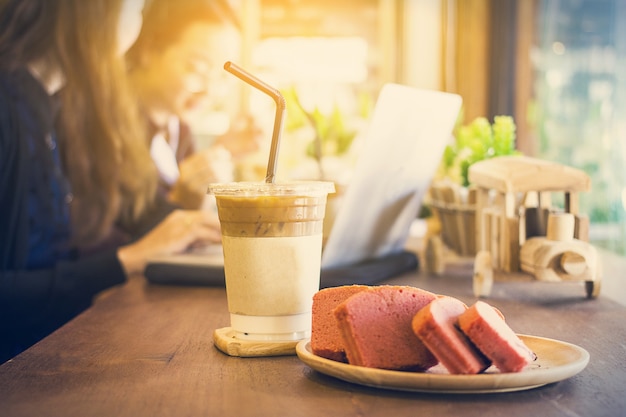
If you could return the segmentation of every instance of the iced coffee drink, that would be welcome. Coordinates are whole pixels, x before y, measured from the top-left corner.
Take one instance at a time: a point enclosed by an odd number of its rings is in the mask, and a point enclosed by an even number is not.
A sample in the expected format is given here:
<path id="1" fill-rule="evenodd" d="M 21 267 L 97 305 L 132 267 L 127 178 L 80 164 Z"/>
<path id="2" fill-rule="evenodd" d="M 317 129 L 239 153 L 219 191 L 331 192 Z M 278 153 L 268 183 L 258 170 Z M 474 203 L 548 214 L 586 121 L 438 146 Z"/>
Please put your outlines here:
<path id="1" fill-rule="evenodd" d="M 327 195 L 334 190 L 333 184 L 324 182 L 298 182 L 285 184 L 253 183 L 212 184 L 208 191 L 215 195 L 221 225 L 228 306 L 231 319 L 231 326 L 239 338 L 255 340 L 299 340 L 310 336 L 312 297 L 319 288 L 321 254 L 324 219 Z"/>

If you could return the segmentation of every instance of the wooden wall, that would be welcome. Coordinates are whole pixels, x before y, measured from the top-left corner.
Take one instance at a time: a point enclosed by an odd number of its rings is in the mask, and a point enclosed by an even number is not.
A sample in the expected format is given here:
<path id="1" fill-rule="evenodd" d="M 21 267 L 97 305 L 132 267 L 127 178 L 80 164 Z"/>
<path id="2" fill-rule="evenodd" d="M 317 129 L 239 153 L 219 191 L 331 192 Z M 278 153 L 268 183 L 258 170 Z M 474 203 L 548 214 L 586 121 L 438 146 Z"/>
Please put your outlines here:
<path id="1" fill-rule="evenodd" d="M 446 90 L 460 94 L 463 98 L 464 120 L 468 122 L 479 116 L 486 116 L 488 108 L 489 74 L 488 68 L 489 52 L 489 44 L 490 0 L 458 0 L 448 3 L 447 13 L 453 13 L 454 30 L 448 30 L 448 36 L 453 36 L 454 52 L 451 56 L 454 60 L 452 77 L 448 74 L 444 79 L 453 84 L 445 86 Z M 449 69 L 450 65 L 444 66 Z"/>
<path id="2" fill-rule="evenodd" d="M 475 118 L 481 116 L 491 119 L 496 115 L 505 114 L 514 116 L 517 127 L 517 148 L 528 155 L 534 155 L 536 141 L 532 134 L 532 117 L 529 112 L 533 97 L 533 73 L 530 55 L 534 40 L 536 0 L 443 0 L 442 29 L 444 38 L 442 56 L 442 70 L 443 90 L 460 94 L 463 98 L 464 123 L 468 123 Z"/>

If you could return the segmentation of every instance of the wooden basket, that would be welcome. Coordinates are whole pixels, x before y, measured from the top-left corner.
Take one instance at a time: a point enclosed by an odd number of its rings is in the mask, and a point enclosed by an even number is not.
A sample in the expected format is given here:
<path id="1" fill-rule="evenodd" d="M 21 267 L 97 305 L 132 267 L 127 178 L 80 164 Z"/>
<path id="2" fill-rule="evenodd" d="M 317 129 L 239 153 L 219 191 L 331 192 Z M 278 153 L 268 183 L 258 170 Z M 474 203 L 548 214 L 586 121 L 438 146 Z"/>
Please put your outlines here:
<path id="1" fill-rule="evenodd" d="M 434 214 L 438 217 L 441 224 L 441 237 L 444 244 L 450 249 L 460 256 L 472 256 L 476 255 L 476 190 L 473 188 L 465 188 L 453 183 L 445 181 L 434 182 L 431 188 L 432 207 Z"/>

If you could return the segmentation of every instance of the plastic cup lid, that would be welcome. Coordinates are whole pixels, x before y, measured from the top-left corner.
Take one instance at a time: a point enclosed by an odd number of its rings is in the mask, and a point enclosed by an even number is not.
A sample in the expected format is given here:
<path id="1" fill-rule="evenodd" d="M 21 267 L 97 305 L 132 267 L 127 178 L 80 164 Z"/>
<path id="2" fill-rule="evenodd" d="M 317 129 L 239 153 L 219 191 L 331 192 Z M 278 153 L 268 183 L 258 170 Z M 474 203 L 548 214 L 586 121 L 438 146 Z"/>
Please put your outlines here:
<path id="1" fill-rule="evenodd" d="M 333 182 L 319 181 L 293 181 L 291 182 L 278 182 L 274 183 L 260 182 L 243 182 L 221 183 L 210 184 L 208 188 L 208 194 L 219 196 L 261 196 L 292 195 L 305 195 L 310 196 L 323 195 L 335 192 L 335 187 Z"/>

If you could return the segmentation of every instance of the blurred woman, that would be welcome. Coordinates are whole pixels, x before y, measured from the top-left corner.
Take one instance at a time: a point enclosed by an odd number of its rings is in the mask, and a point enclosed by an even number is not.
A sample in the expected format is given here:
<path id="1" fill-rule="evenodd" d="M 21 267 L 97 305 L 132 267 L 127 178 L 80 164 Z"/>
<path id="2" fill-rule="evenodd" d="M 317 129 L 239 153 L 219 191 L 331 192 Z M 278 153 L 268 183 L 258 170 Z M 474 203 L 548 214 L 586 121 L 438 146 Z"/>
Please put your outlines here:
<path id="1" fill-rule="evenodd" d="M 139 98 L 142 113 L 147 122 L 151 153 L 159 171 L 161 190 L 174 203 L 186 208 L 197 208 L 202 206 L 208 183 L 213 182 L 225 182 L 233 180 L 234 158 L 257 150 L 260 130 L 256 130 L 251 123 L 245 123 L 239 131 L 232 131 L 208 149 L 198 150 L 188 123 L 191 114 L 215 101 L 218 96 L 223 96 L 224 81 L 222 77 L 230 76 L 223 70 L 223 64 L 228 60 L 236 60 L 239 52 L 239 40 L 238 21 L 226 0 L 151 0 L 144 11 L 144 21 L 140 35 L 126 55 L 132 84 Z"/>
<path id="2" fill-rule="evenodd" d="M 0 0 L 0 231 L 0 361 L 4 361 L 43 337 L 90 305 L 93 296 L 102 290 L 124 282 L 128 275 L 142 273 L 148 259 L 153 256 L 182 251 L 194 244 L 220 241 L 219 222 L 212 214 L 196 211 L 174 211 L 173 207 L 155 198 L 157 176 L 144 140 L 145 136 L 125 81 L 126 70 L 122 57 L 141 29 L 143 0 Z"/>

